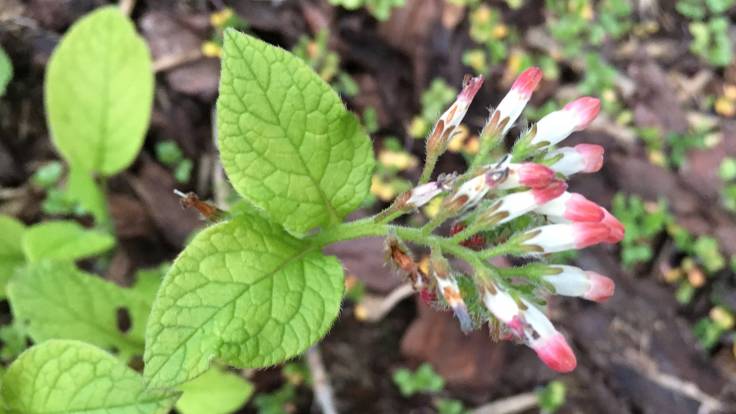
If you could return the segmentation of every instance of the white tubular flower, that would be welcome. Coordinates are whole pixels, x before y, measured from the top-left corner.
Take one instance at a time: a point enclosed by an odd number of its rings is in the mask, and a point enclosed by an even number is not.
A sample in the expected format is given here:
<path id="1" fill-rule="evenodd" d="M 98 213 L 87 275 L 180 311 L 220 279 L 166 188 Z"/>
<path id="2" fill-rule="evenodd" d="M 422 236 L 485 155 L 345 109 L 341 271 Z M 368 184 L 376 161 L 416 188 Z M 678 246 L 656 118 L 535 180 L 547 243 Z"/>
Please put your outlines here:
<path id="1" fill-rule="evenodd" d="M 562 158 L 549 167 L 559 173 L 568 176 L 581 172 L 587 173 L 591 173 L 599 171 L 603 163 L 604 148 L 602 146 L 593 144 L 580 144 L 573 147 L 564 147 L 550 152 L 548 157 L 551 158 L 562 154 Z"/>
<path id="2" fill-rule="evenodd" d="M 521 187 L 536 188 L 544 188 L 551 184 L 555 179 L 555 172 L 551 169 L 541 164 L 531 163 L 520 163 L 522 164 L 509 163 L 508 166 L 509 171 L 507 177 L 499 183 L 493 183 L 498 189 L 507 190 Z"/>
<path id="3" fill-rule="evenodd" d="M 493 285 L 491 289 L 486 289 L 484 290 L 482 299 L 485 306 L 498 320 L 505 324 L 510 325 L 514 320 L 520 316 L 520 308 L 512 296 L 497 286 Z"/>
<path id="4" fill-rule="evenodd" d="M 520 74 L 512 85 L 511 89 L 499 104 L 491 116 L 490 120 L 494 120 L 499 123 L 493 126 L 503 125 L 501 132 L 501 136 L 505 135 L 513 125 L 521 114 L 524 108 L 530 99 L 533 92 L 539 83 L 542 77 L 542 71 L 537 67 L 530 67 Z"/>
<path id="5" fill-rule="evenodd" d="M 564 181 L 556 180 L 549 184 L 547 187 L 509 194 L 501 198 L 492 206 L 481 214 L 478 219 L 488 225 L 505 223 L 523 215 L 558 197 L 565 192 L 567 185 Z"/>
<path id="6" fill-rule="evenodd" d="M 527 238 L 522 243 L 523 246 L 527 246 L 535 252 L 542 253 L 551 253 L 575 249 L 580 249 L 600 243 L 608 239 L 609 235 L 609 229 L 605 224 L 599 223 L 591 223 L 583 222 L 581 223 L 551 224 L 535 228 L 528 231 L 523 235 Z"/>
<path id="7" fill-rule="evenodd" d="M 615 286 L 614 282 L 610 278 L 591 271 L 585 271 L 577 267 L 564 265 L 553 265 L 549 267 L 560 273 L 544 275 L 542 278 L 553 286 L 556 294 L 565 296 L 580 297 L 597 302 L 604 302 L 614 294 Z"/>
<path id="8" fill-rule="evenodd" d="M 416 208 L 421 207 L 445 190 L 444 189 L 439 182 L 432 182 L 415 187 L 412 190 L 409 198 L 406 203 Z"/>
<path id="9" fill-rule="evenodd" d="M 600 206 L 577 193 L 566 192 L 558 197 L 536 208 L 535 212 L 545 215 L 552 221 L 558 223 L 581 222 L 600 222 L 604 217 L 604 210 Z"/>
<path id="10" fill-rule="evenodd" d="M 462 184 L 458 190 L 451 196 L 447 200 L 444 204 L 446 208 L 461 210 L 466 210 L 478 204 L 488 192 L 490 188 L 487 183 L 485 174 L 481 174 Z"/>
<path id="11" fill-rule="evenodd" d="M 523 312 L 523 316 L 526 323 L 524 327 L 524 335 L 525 343 L 535 351 L 540 359 L 549 367 L 555 371 L 564 373 L 569 372 L 575 369 L 577 363 L 574 353 L 564 337 L 554 326 L 544 313 L 533 304 L 522 298 L 522 302 L 526 308 Z"/>
<path id="12" fill-rule="evenodd" d="M 572 132 L 579 131 L 586 128 L 590 124 L 600 111 L 600 100 L 590 97 L 582 97 L 568 104 L 561 110 L 553 112 L 543 117 L 536 125 L 536 133 L 531 142 L 532 145 L 547 142 L 547 145 L 555 145 L 569 136 Z"/>

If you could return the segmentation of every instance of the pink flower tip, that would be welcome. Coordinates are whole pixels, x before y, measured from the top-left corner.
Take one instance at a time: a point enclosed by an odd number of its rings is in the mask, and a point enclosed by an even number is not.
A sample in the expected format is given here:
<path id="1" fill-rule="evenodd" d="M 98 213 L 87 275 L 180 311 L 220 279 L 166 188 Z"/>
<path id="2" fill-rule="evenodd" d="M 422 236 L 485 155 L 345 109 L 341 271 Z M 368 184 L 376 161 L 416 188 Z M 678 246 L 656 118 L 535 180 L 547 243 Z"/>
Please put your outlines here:
<path id="1" fill-rule="evenodd" d="M 459 96 L 459 100 L 464 101 L 468 103 L 473 100 L 473 99 L 481 87 L 484 81 L 483 76 L 479 76 L 468 78 L 463 84 L 463 88 Z"/>
<path id="2" fill-rule="evenodd" d="M 549 185 L 555 178 L 555 172 L 548 167 L 540 164 L 532 163 L 524 163 L 519 166 L 518 170 L 519 182 L 523 185 L 532 188 L 543 188 Z"/>
<path id="3" fill-rule="evenodd" d="M 582 249 L 608 240 L 610 232 L 608 227 L 602 223 L 583 222 L 573 223 L 573 225 L 575 236 L 575 245 L 576 249 Z"/>
<path id="4" fill-rule="evenodd" d="M 512 85 L 511 89 L 528 99 L 532 94 L 538 85 L 542 78 L 542 72 L 540 68 L 536 67 L 529 67 L 519 75 Z"/>
<path id="5" fill-rule="evenodd" d="M 604 147 L 594 144 L 579 144 L 573 148 L 582 156 L 584 163 L 584 167 L 583 172 L 590 173 L 596 172 L 600 170 L 603 164 Z"/>
<path id="6" fill-rule="evenodd" d="M 566 341 L 563 335 L 558 332 L 551 336 L 537 342 L 533 347 L 538 356 L 547 366 L 555 371 L 562 373 L 567 373 L 572 371 L 576 368 L 577 362 L 573 351 Z"/>
<path id="7" fill-rule="evenodd" d="M 575 119 L 575 130 L 578 131 L 587 128 L 592 122 L 598 114 L 600 110 L 600 100 L 592 97 L 581 97 L 567 104 L 563 109 L 572 113 Z"/>
<path id="8" fill-rule="evenodd" d="M 588 270 L 586 273 L 590 281 L 590 287 L 583 297 L 586 299 L 597 302 L 604 302 L 610 298 L 615 293 L 615 283 L 610 278 Z"/>
<path id="9" fill-rule="evenodd" d="M 564 217 L 569 220 L 575 222 L 600 222 L 604 217 L 604 211 L 599 205 L 574 192 L 566 202 L 565 207 L 566 207 Z"/>
<path id="10" fill-rule="evenodd" d="M 538 205 L 544 204 L 560 196 L 566 191 L 568 186 L 566 182 L 561 180 L 555 179 L 550 184 L 543 188 L 538 188 L 532 189 L 532 193 L 534 197 L 535 201 Z"/>
<path id="11" fill-rule="evenodd" d="M 605 243 L 610 244 L 615 244 L 619 242 L 624 238 L 625 232 L 625 228 L 623 224 L 615 217 L 611 214 L 606 209 L 602 209 L 604 214 L 603 218 L 601 221 L 602 224 L 606 226 L 609 232 L 608 237 L 604 241 Z"/>

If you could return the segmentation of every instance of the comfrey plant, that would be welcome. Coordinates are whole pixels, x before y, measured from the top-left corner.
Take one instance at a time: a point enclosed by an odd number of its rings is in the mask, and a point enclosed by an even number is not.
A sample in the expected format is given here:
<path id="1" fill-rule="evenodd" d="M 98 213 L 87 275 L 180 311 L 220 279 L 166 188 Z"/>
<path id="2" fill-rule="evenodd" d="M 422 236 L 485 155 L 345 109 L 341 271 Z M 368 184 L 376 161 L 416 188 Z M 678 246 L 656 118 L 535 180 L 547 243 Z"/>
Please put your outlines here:
<path id="1" fill-rule="evenodd" d="M 258 368 L 281 362 L 304 351 L 327 332 L 339 312 L 344 287 L 342 266 L 335 258 L 324 255 L 321 248 L 337 242 L 369 236 L 386 237 L 386 258 L 400 274 L 408 278 L 425 301 L 452 308 L 465 332 L 489 322 L 495 338 L 511 338 L 531 346 L 545 363 L 557 371 L 568 372 L 577 365 L 572 350 L 541 310 L 544 295 L 552 293 L 603 301 L 613 293 L 613 283 L 606 277 L 570 266 L 535 263 L 506 268 L 491 265 L 490 259 L 503 255 L 527 257 L 621 240 L 624 228 L 606 210 L 575 193 L 566 192 L 565 176 L 600 169 L 603 149 L 595 144 L 556 149 L 552 148 L 570 134 L 587 126 L 600 110 L 597 98 L 581 98 L 552 113 L 523 133 L 510 154 L 493 161 L 490 154 L 517 120 L 542 74 L 536 67 L 524 72 L 490 117 L 481 134 L 480 152 L 464 174 L 444 174 L 431 181 L 435 164 L 448 145 L 484 79 L 468 78 L 456 102 L 442 115 L 427 139 L 426 163 L 419 183 L 377 215 L 343 223 L 344 217 L 367 197 L 374 163 L 370 140 L 331 88 L 299 59 L 283 50 L 232 30 L 225 31 L 219 99 L 217 105 L 218 139 L 222 164 L 234 188 L 245 199 L 229 212 L 215 210 L 189 195 L 186 202 L 204 212 L 215 212 L 216 223 L 199 233 L 178 257 L 160 287 L 147 324 L 144 375 L 150 387 L 172 387 L 202 374 L 214 359 L 240 367 Z M 440 213 L 418 229 L 391 223 L 401 216 L 411 213 L 438 197 L 443 197 Z M 410 246 L 427 248 L 431 253 L 428 267 L 421 266 Z M 451 234 L 441 234 L 444 223 L 452 224 Z"/>

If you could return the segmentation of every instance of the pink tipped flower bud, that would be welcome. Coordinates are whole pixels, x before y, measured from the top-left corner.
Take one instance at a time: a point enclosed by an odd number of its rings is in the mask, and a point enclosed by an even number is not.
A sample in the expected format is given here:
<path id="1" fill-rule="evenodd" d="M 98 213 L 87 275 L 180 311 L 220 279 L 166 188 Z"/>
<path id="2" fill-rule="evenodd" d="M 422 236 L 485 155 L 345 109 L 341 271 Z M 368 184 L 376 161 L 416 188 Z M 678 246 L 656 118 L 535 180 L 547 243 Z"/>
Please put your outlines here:
<path id="1" fill-rule="evenodd" d="M 494 112 L 491 116 L 491 120 L 495 120 L 504 125 L 500 135 L 505 135 L 513 125 L 521 114 L 523 110 L 540 81 L 542 77 L 542 73 L 540 69 L 536 67 L 531 67 L 522 72 L 515 81 L 510 90 L 500 103 Z"/>
<path id="2" fill-rule="evenodd" d="M 607 227 L 609 231 L 609 235 L 604 241 L 604 243 L 609 244 L 615 244 L 623 240 L 625 233 L 625 228 L 622 223 L 607 210 L 602 208 L 604 215 L 601 223 Z"/>
<path id="3" fill-rule="evenodd" d="M 497 186 L 500 189 L 511 189 L 523 186 L 531 188 L 543 188 L 549 186 L 555 179 L 555 172 L 548 167 L 541 164 L 531 163 L 524 163 L 520 164 L 508 164 L 509 172 L 507 178 Z"/>
<path id="4" fill-rule="evenodd" d="M 463 89 L 458 97 L 458 103 L 461 103 L 467 109 L 484 82 L 483 76 L 478 76 L 476 77 L 471 77 L 466 79 L 463 85 Z"/>
<path id="5" fill-rule="evenodd" d="M 543 117 L 536 125 L 536 133 L 531 142 L 533 144 L 537 144 L 545 142 L 549 145 L 554 145 L 565 139 L 573 132 L 581 130 L 587 127 L 597 115 L 600 109 L 600 100 L 590 97 L 582 97 L 568 104 L 561 110 L 555 111 Z"/>
<path id="6" fill-rule="evenodd" d="M 605 301 L 613 295 L 615 287 L 614 282 L 610 279 L 597 273 L 590 271 L 585 271 L 577 267 L 564 265 L 554 265 L 549 267 L 560 273 L 544 275 L 543 279 L 554 287 L 555 294 L 566 296 L 581 297 L 592 301 L 601 302 Z"/>
<path id="7" fill-rule="evenodd" d="M 556 330 L 554 326 L 548 318 L 533 304 L 523 299 L 522 301 L 526 308 L 523 312 L 523 316 L 526 322 L 524 333 L 525 343 L 535 351 L 540 359 L 550 368 L 558 372 L 564 373 L 573 371 L 577 364 L 575 355 L 562 334 Z"/>
<path id="8" fill-rule="evenodd" d="M 461 123 L 474 97 L 482 85 L 484 80 L 482 76 L 467 79 L 464 83 L 463 89 L 456 100 L 442 115 L 436 123 L 430 135 L 427 140 L 427 150 L 440 153 L 444 151 L 449 142 L 455 134 L 457 126 Z"/>
<path id="9" fill-rule="evenodd" d="M 591 271 L 586 272 L 590 280 L 591 285 L 590 288 L 583 297 L 586 299 L 597 302 L 603 302 L 609 299 L 615 293 L 615 283 L 610 278 Z"/>
<path id="10" fill-rule="evenodd" d="M 607 226 L 601 223 L 568 223 L 564 224 L 554 224 L 542 226 L 528 231 L 524 234 L 529 238 L 521 244 L 531 247 L 535 251 L 542 253 L 551 253 L 574 249 L 582 249 L 602 242 L 609 237 L 609 230 Z"/>
<path id="11" fill-rule="evenodd" d="M 549 202 L 535 209 L 536 213 L 547 215 L 551 221 L 558 223 L 573 222 L 600 222 L 604 217 L 604 211 L 600 206 L 577 193 L 573 193 L 565 192 L 565 193 Z"/>
<path id="12" fill-rule="evenodd" d="M 603 163 L 604 148 L 602 146 L 593 144 L 580 144 L 574 147 L 566 147 L 558 149 L 550 153 L 550 156 L 561 155 L 563 156 L 550 167 L 555 171 L 564 175 L 569 176 L 581 172 L 590 173 L 599 171 Z"/>
<path id="13" fill-rule="evenodd" d="M 600 111 L 600 100 L 592 97 L 581 97 L 567 104 L 563 109 L 564 111 L 568 111 L 573 114 L 573 118 L 575 121 L 575 131 L 579 131 L 588 127 L 597 116 Z"/>
<path id="14" fill-rule="evenodd" d="M 556 180 L 544 188 L 532 189 L 528 191 L 518 192 L 507 195 L 501 198 L 491 207 L 480 215 L 479 220 L 483 220 L 487 224 L 501 224 L 510 221 L 531 211 L 550 200 L 561 195 L 568 186 L 564 181 Z"/>

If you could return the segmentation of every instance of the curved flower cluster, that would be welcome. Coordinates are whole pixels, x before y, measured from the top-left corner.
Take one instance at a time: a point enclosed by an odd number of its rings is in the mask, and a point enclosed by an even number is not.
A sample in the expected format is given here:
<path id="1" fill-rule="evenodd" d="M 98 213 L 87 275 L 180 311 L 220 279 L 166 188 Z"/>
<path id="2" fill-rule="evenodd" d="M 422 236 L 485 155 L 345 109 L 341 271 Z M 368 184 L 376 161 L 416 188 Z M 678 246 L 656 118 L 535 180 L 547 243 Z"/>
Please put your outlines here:
<path id="1" fill-rule="evenodd" d="M 624 236 L 624 227 L 607 210 L 577 193 L 568 191 L 567 178 L 573 174 L 597 172 L 602 166 L 604 149 L 599 145 L 582 144 L 571 147 L 555 147 L 572 133 L 586 128 L 598 114 L 601 105 L 597 98 L 582 97 L 547 115 L 522 133 L 509 153 L 492 160 L 492 153 L 519 118 L 542 76 L 539 68 L 530 68 L 523 72 L 491 115 L 480 135 L 480 151 L 465 174 L 442 175 L 434 181 L 428 181 L 438 157 L 443 153 L 483 82 L 483 77 L 467 78 L 458 98 L 437 122 L 427 140 L 427 160 L 420 184 L 400 197 L 383 213 L 384 217 L 396 216 L 426 204 L 436 197 L 444 196 L 438 214 L 421 229 L 433 250 L 427 267 L 419 266 L 408 247 L 394 235 L 387 242 L 387 255 L 401 273 L 409 277 L 424 300 L 451 307 L 465 332 L 488 320 L 496 337 L 512 339 L 530 346 L 543 362 L 556 371 L 567 372 L 576 367 L 575 355 L 562 334 L 553 325 L 540 308 L 546 294 L 573 296 L 599 302 L 607 300 L 614 292 L 614 283 L 607 277 L 574 266 L 534 263 L 505 268 L 493 266 L 489 259 L 503 255 L 526 257 L 583 248 L 601 243 L 618 243 Z M 468 263 L 473 269 L 472 275 L 455 271 L 442 254 L 449 254 Z M 452 223 L 449 236 L 437 236 L 432 233 L 446 222 Z"/>

